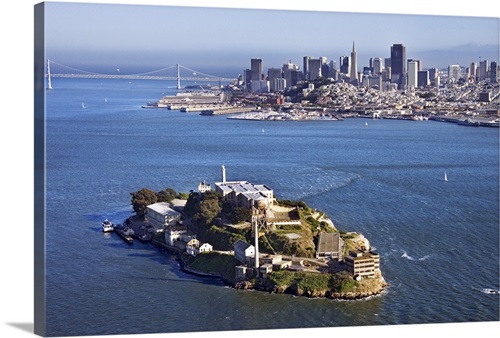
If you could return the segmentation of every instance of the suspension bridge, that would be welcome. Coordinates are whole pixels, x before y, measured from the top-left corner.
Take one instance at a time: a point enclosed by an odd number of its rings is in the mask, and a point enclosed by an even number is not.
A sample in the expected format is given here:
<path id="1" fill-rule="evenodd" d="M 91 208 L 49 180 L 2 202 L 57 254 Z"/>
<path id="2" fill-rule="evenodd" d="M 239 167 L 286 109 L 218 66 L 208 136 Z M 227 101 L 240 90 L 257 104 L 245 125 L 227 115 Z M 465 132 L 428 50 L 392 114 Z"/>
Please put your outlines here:
<path id="1" fill-rule="evenodd" d="M 118 68 L 114 74 L 106 74 L 87 71 L 64 65 L 48 59 L 47 64 L 46 72 L 45 76 L 47 80 L 47 88 L 52 90 L 52 78 L 80 78 L 103 79 L 161 80 L 171 80 L 177 82 L 177 89 L 181 89 L 181 81 L 200 81 L 211 82 L 218 81 L 219 83 L 224 82 L 232 82 L 236 80 L 236 78 L 230 78 L 211 75 L 188 68 L 179 64 L 174 65 L 161 69 L 143 73 L 135 74 L 123 74 Z"/>

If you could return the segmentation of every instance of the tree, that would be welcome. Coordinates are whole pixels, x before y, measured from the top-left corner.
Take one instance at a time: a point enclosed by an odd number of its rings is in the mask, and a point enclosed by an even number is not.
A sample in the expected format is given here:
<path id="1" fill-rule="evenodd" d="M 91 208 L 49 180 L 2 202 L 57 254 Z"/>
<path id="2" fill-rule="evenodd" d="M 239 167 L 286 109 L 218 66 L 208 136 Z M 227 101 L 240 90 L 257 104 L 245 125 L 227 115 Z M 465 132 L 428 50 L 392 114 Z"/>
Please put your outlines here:
<path id="1" fill-rule="evenodd" d="M 176 191 L 175 190 L 171 188 L 166 188 L 168 189 L 162 190 L 157 194 L 158 202 L 171 202 L 173 199 L 178 198 L 178 195 Z"/>
<path id="2" fill-rule="evenodd" d="M 141 189 L 141 190 L 131 193 L 132 198 L 131 202 L 133 209 L 137 216 L 144 216 L 147 211 L 147 206 L 156 203 L 158 199 L 156 192 L 146 188 Z"/>

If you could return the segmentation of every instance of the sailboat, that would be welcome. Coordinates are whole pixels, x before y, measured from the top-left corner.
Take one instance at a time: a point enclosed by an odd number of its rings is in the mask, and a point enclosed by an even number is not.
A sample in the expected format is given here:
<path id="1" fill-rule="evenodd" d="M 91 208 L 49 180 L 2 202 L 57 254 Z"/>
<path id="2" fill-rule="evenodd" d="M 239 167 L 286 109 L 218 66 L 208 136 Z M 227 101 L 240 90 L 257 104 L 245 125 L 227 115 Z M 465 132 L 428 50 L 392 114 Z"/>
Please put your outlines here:
<path id="1" fill-rule="evenodd" d="M 448 182 L 447 174 L 445 170 L 444 177 L 444 181 L 447 182 Z"/>
<path id="2" fill-rule="evenodd" d="M 87 108 L 86 107 L 83 101 L 82 104 L 81 104 L 83 109 Z"/>

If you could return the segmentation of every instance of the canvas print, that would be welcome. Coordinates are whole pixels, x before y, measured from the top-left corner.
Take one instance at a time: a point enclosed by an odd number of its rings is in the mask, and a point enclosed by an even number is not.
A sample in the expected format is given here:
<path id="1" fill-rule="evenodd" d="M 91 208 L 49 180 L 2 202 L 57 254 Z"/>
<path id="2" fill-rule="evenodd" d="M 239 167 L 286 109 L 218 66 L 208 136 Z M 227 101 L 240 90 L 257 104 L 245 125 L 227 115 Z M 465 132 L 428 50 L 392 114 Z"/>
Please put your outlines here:
<path id="1" fill-rule="evenodd" d="M 117 4 L 43 2 L 35 6 L 35 333 L 44 336 L 73 336 L 385 326 L 499 321 L 499 19 L 495 17 L 465 17 Z"/>

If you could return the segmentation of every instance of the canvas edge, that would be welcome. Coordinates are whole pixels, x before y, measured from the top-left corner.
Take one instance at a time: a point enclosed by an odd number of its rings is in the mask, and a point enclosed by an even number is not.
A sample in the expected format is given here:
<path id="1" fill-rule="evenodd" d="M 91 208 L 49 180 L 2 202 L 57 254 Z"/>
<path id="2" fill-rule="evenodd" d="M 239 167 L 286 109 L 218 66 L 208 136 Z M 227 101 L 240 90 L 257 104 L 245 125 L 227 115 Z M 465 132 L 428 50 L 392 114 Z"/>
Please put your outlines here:
<path id="1" fill-rule="evenodd" d="M 45 64 L 45 3 L 39 3 L 34 5 L 34 333 L 38 335 L 45 336 L 46 332 L 45 275 L 45 182 L 45 88 L 44 84 Z"/>

